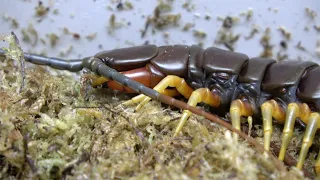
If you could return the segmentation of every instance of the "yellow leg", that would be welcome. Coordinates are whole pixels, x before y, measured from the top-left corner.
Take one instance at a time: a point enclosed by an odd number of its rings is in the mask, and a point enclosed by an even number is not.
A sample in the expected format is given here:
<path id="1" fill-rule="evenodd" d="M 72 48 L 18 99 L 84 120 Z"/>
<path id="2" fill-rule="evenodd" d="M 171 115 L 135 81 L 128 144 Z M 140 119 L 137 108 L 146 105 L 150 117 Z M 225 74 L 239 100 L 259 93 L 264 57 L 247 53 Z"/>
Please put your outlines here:
<path id="1" fill-rule="evenodd" d="M 178 96 L 180 94 L 179 91 L 178 91 L 175 89 L 166 89 L 161 92 L 160 93 L 171 97 Z"/>
<path id="2" fill-rule="evenodd" d="M 92 81 L 92 85 L 93 87 L 97 87 L 97 86 L 102 84 L 108 81 L 109 81 L 109 79 L 105 77 L 101 76 L 99 76 L 91 74 L 86 74 L 82 76 L 83 78 L 87 79 L 91 79 Z"/>
<path id="3" fill-rule="evenodd" d="M 251 136 L 251 133 L 253 121 L 252 116 L 248 116 L 247 120 L 249 125 L 248 136 Z"/>
<path id="4" fill-rule="evenodd" d="M 315 165 L 315 171 L 318 177 L 319 175 L 320 177 L 320 149 L 318 155 Z"/>
<path id="5" fill-rule="evenodd" d="M 282 136 L 282 140 L 281 147 L 279 155 L 279 160 L 284 160 L 285 154 L 285 153 L 290 142 L 293 134 L 294 129 L 294 125 L 297 117 L 298 117 L 304 121 L 308 121 L 308 117 L 309 117 L 311 112 L 307 104 L 290 103 L 286 111 L 286 116 L 285 123 Z"/>
<path id="6" fill-rule="evenodd" d="M 230 111 L 231 119 L 233 127 L 234 127 L 239 130 L 240 130 L 240 120 L 241 116 L 243 116 L 247 117 L 252 115 L 253 113 L 252 108 L 250 104 L 250 103 L 242 101 L 239 98 L 238 100 L 234 100 L 231 104 Z M 234 133 L 234 137 L 237 141 L 238 137 L 238 134 L 236 133 Z"/>
<path id="7" fill-rule="evenodd" d="M 109 79 L 105 77 L 99 76 L 101 77 L 97 77 L 97 78 L 93 80 L 92 85 L 93 87 L 97 87 L 97 86 L 102 84 L 108 81 L 109 81 Z"/>
<path id="8" fill-rule="evenodd" d="M 291 103 L 290 105 L 289 103 L 286 113 L 286 118 L 284 127 L 282 137 L 282 142 L 280 151 L 279 156 L 279 160 L 284 160 L 286 150 L 288 146 L 290 141 L 293 134 L 294 125 L 297 117 L 299 114 L 299 106 L 295 103 Z"/>
<path id="9" fill-rule="evenodd" d="M 309 149 L 312 144 L 315 134 L 318 128 L 320 128 L 320 114 L 318 113 L 311 113 L 311 115 L 310 115 L 306 129 L 306 131 L 303 138 L 302 145 L 299 157 L 297 164 L 297 168 L 301 170 L 303 166 L 307 154 Z"/>
<path id="10" fill-rule="evenodd" d="M 174 95 L 174 93 L 170 93 L 165 89 L 168 87 L 172 87 L 176 88 L 177 91 L 184 96 L 184 97 L 189 98 L 193 90 L 185 81 L 184 79 L 177 76 L 169 75 L 168 75 L 156 85 L 153 89 L 159 92 L 160 93 L 169 93 L 168 96 L 169 94 Z M 123 105 L 129 105 L 140 102 L 140 103 L 136 108 L 135 110 L 137 111 L 138 110 L 151 100 L 151 98 L 141 94 L 135 97 L 130 100 L 123 103 Z"/>
<path id="11" fill-rule="evenodd" d="M 146 96 L 142 94 L 141 94 L 137 96 L 136 96 L 129 100 L 121 104 L 125 105 L 129 105 L 137 103 L 143 101 Z M 161 92 L 159 92 L 159 93 L 167 95 L 172 97 L 176 96 L 180 94 L 176 89 L 166 89 Z"/>
<path id="12" fill-rule="evenodd" d="M 220 103 L 220 97 L 212 92 L 207 88 L 201 88 L 192 92 L 192 93 L 188 101 L 188 105 L 195 107 L 198 103 L 203 102 L 209 105 L 214 107 L 218 107 Z M 190 111 L 186 110 L 184 110 L 182 116 L 176 129 L 174 135 L 174 137 L 178 135 L 181 131 L 184 125 L 189 117 L 192 113 Z"/>
<path id="13" fill-rule="evenodd" d="M 264 146 L 265 150 L 269 151 L 270 147 L 270 143 L 272 135 L 273 129 L 272 125 L 272 121 L 273 117 L 276 121 L 281 122 L 283 122 L 285 119 L 285 113 L 282 107 L 274 100 L 270 100 L 262 104 L 261 108 L 263 121 L 264 135 Z"/>

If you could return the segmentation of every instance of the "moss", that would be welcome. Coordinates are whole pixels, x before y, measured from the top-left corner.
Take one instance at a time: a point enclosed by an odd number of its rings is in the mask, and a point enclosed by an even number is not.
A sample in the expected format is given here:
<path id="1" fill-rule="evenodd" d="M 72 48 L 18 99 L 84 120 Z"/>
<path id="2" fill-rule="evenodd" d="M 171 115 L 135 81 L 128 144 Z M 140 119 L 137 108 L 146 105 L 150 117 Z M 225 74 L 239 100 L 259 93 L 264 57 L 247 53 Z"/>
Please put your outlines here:
<path id="1" fill-rule="evenodd" d="M 153 16 L 149 16 L 146 21 L 145 25 L 144 30 L 141 31 L 141 37 L 143 37 L 145 36 L 150 25 L 154 26 L 153 33 L 155 33 L 155 30 L 163 30 L 168 27 L 173 26 L 177 27 L 178 26 L 180 25 L 181 14 L 177 13 L 176 14 L 172 13 L 171 14 L 172 8 L 172 2 L 169 2 L 159 1 L 153 12 Z"/>

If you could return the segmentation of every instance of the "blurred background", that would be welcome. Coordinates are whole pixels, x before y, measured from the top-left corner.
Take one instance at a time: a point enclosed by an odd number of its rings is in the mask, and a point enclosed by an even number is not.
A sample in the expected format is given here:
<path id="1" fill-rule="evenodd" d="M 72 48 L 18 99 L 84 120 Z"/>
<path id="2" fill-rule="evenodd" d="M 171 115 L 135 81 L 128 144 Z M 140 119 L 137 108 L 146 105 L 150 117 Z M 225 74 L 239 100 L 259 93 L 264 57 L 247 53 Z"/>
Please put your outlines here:
<path id="1" fill-rule="evenodd" d="M 74 0 L 45 0 L 41 1 L 31 0 L 0 0 L 0 33 L 7 34 L 13 31 L 17 34 L 23 49 L 28 52 L 66 58 L 76 58 L 94 55 L 99 51 L 131 46 L 146 44 L 164 45 L 183 44 L 187 45 L 198 44 L 204 47 L 216 46 L 221 48 L 244 53 L 251 57 L 259 56 L 275 58 L 279 60 L 288 60 L 286 59 L 320 61 L 320 1 L 314 0 L 263 0 L 259 1 L 253 0 L 244 0 L 240 1 L 234 0 L 161 0 L 91 0 L 82 1 Z M 2 42 L 0 46 L 8 46 Z"/>

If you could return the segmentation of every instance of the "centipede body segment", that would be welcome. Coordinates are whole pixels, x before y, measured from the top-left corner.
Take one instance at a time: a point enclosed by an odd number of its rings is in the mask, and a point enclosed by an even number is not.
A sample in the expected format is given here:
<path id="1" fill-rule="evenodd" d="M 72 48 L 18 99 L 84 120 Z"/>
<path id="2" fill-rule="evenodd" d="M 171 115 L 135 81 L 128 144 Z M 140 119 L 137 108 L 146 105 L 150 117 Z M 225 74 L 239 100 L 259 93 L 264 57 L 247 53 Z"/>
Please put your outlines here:
<path id="1" fill-rule="evenodd" d="M 264 132 L 264 149 L 269 150 L 273 129 L 273 122 L 284 125 L 282 137 L 282 144 L 278 159 L 283 160 L 287 148 L 293 135 L 294 128 L 297 124 L 306 128 L 297 165 L 300 170 L 303 166 L 306 156 L 320 125 L 320 80 L 320 66 L 314 62 L 304 61 L 290 61 L 276 62 L 276 60 L 264 58 L 250 58 L 244 54 L 222 50 L 214 47 L 203 49 L 196 45 L 190 46 L 179 45 L 171 46 L 162 46 L 146 45 L 101 52 L 92 57 L 76 60 L 67 61 L 55 58 L 48 58 L 35 55 L 25 54 L 25 59 L 32 63 L 50 66 L 54 68 L 72 71 L 79 71 L 84 67 L 104 77 L 97 77 L 93 79 L 93 86 L 103 84 L 109 88 L 130 93 L 137 92 L 141 94 L 123 104 L 127 105 L 138 103 L 137 110 L 147 103 L 151 98 L 162 101 L 161 94 L 173 97 L 180 94 L 187 98 L 189 106 L 196 107 L 198 103 L 203 103 L 210 108 L 210 112 L 222 116 L 229 114 L 233 127 L 240 130 L 240 117 L 252 117 L 257 123 L 262 121 Z M 174 135 L 177 136 L 183 130 L 183 126 L 192 113 L 188 110 L 184 110 Z M 315 165 L 316 172 L 320 174 L 320 157 L 319 155 Z M 5 54 L 1 49 L 0 54 Z M 239 137 L 235 133 L 235 138 Z"/>

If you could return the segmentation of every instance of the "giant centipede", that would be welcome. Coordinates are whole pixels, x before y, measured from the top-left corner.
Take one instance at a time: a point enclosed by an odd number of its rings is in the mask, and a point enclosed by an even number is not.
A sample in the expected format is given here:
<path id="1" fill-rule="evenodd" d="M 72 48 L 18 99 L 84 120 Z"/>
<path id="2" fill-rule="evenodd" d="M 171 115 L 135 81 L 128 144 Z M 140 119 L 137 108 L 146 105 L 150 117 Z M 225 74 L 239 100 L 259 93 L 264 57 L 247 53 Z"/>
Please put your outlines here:
<path id="1" fill-rule="evenodd" d="M 239 135 L 244 138 L 249 138 L 240 131 L 240 118 L 245 117 L 250 117 L 262 123 L 264 132 L 264 150 L 269 151 L 273 127 L 272 123 L 284 124 L 281 147 L 278 159 L 283 160 L 288 146 L 293 135 L 295 124 L 305 127 L 305 131 L 297 164 L 297 168 L 302 169 L 306 156 L 320 126 L 320 80 L 320 67 L 317 63 L 309 61 L 278 61 L 268 58 L 250 58 L 244 54 L 211 47 L 204 49 L 196 45 L 189 46 L 183 45 L 164 46 L 144 45 L 100 52 L 93 56 L 81 59 L 69 60 L 46 57 L 24 53 L 25 60 L 35 64 L 46 65 L 53 68 L 75 72 L 87 68 L 98 75 L 93 81 L 94 88 L 102 84 L 112 89 L 129 93 L 136 93 L 140 94 L 122 104 L 127 105 L 140 102 L 136 109 L 137 110 L 150 100 L 154 99 L 184 109 L 182 116 L 173 136 L 178 136 L 183 129 L 183 125 L 187 122 L 188 117 L 193 113 L 201 115 L 226 127 L 235 132 L 235 139 Z M 230 117 L 232 126 L 222 121 L 212 114 L 222 117 L 226 114 Z M 200 103 L 204 104 L 209 107 L 211 114 L 195 107 Z M 189 100 L 187 104 L 172 98 L 180 94 Z M 316 173 L 320 175 L 320 155 L 318 155 L 315 166 Z M 6 51 L 0 50 L 0 54 L 4 55 Z M 249 139 L 252 144 L 255 140 Z"/>

